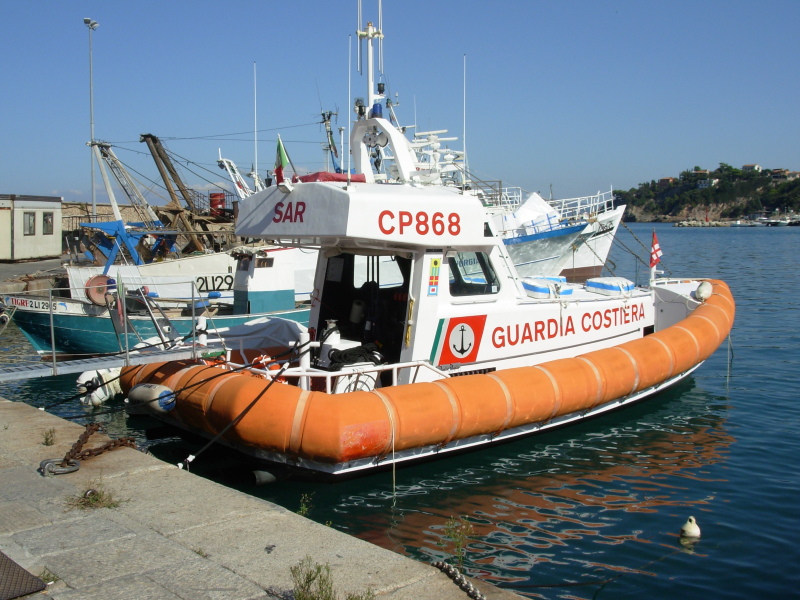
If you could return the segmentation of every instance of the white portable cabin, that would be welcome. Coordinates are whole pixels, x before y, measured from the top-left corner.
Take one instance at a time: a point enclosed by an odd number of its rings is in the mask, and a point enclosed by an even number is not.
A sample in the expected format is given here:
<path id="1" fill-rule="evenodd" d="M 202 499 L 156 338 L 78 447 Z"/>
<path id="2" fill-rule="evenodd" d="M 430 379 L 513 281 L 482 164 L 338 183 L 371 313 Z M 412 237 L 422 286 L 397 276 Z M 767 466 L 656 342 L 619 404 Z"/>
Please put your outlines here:
<path id="1" fill-rule="evenodd" d="M 62 202 L 63 198 L 59 197 L 0 194 L 0 261 L 16 261 L 59 257 L 62 253 Z"/>

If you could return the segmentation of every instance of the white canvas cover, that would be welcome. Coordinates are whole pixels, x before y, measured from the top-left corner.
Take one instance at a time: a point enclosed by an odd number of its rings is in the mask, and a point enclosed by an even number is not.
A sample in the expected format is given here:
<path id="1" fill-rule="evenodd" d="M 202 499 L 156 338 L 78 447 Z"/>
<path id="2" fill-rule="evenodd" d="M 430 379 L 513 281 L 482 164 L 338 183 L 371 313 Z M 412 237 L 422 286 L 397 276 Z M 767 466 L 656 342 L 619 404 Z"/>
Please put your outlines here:
<path id="1" fill-rule="evenodd" d="M 557 225 L 561 219 L 559 213 L 542 198 L 537 192 L 533 192 L 528 197 L 512 214 L 503 216 L 503 229 L 509 230 L 520 228 L 532 228 L 536 230 L 548 230 Z"/>

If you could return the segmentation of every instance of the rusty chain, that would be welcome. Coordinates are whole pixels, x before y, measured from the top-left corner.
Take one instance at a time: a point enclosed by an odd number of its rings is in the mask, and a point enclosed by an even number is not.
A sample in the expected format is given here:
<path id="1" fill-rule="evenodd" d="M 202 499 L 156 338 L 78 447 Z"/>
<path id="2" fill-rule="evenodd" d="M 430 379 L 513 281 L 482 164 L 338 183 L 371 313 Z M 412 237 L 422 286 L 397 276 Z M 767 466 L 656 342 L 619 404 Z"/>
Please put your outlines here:
<path id="1" fill-rule="evenodd" d="M 85 431 L 80 435 L 78 439 L 69 451 L 65 454 L 63 464 L 77 459 L 84 460 L 98 455 L 108 450 L 112 450 L 121 447 L 136 447 L 135 438 L 131 437 L 125 437 L 110 441 L 103 445 L 98 447 L 85 450 L 82 450 L 84 445 L 92 435 L 101 429 L 100 423 L 91 423 L 86 426 Z"/>
<path id="2" fill-rule="evenodd" d="M 98 447 L 82 450 L 84 446 L 90 437 L 101 429 L 101 425 L 95 422 L 86 425 L 86 429 L 65 455 L 63 460 L 55 459 L 48 459 L 40 463 L 40 470 L 44 476 L 78 471 L 80 460 L 85 460 L 101 454 L 106 451 L 113 450 L 120 447 L 129 447 L 136 448 L 135 437 L 125 437 L 112 440 Z"/>

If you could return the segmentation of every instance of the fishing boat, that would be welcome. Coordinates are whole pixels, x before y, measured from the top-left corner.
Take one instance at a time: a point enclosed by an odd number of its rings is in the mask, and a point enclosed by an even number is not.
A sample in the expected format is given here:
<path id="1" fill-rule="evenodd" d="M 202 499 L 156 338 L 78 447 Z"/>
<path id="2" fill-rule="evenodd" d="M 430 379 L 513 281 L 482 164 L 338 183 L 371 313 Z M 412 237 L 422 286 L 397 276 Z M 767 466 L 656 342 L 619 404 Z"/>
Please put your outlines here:
<path id="1" fill-rule="evenodd" d="M 122 368 L 121 385 L 130 405 L 188 432 L 204 436 L 279 468 L 315 476 L 343 476 L 482 447 L 579 421 L 644 400 L 687 377 L 724 342 L 733 325 L 735 306 L 729 288 L 719 280 L 657 278 L 654 266 L 649 285 L 641 286 L 621 277 L 597 277 L 578 285 L 559 278 L 521 278 L 481 198 L 461 188 L 421 184 L 410 143 L 382 113 L 386 98 L 368 74 L 368 104 L 355 105 L 360 117 L 352 126 L 350 144 L 358 180 L 346 174 L 291 183 L 278 173 L 277 184 L 251 196 L 238 215 L 236 234 L 320 250 L 307 331 L 280 344 L 261 365 L 208 365 L 178 360 Z M 389 147 L 395 159 L 392 183 L 377 176 L 371 159 L 375 145 Z M 358 35 L 368 41 L 368 59 L 381 32 L 370 22 Z"/>
<path id="2" fill-rule="evenodd" d="M 86 252 L 89 262 L 65 263 L 63 273 L 27 283 L 27 289 L 3 296 L 2 303 L 38 354 L 62 358 L 94 356 L 121 352 L 155 334 L 166 340 L 190 334 L 194 329 L 195 317 L 206 311 L 218 327 L 227 328 L 264 315 L 280 314 L 284 318 L 305 321 L 308 309 L 302 305 L 310 296 L 317 257 L 315 251 L 271 246 L 239 247 L 229 251 L 199 251 L 183 257 L 175 242 L 181 231 L 166 230 L 108 144 L 94 143 L 93 147 L 116 221 L 81 223 L 83 230 L 92 234 Z M 105 168 L 106 163 L 143 221 L 139 223 L 124 222 Z M 197 244 L 199 236 L 192 234 L 187 237 Z M 180 189 L 189 195 L 181 181 Z"/>
<path id="3" fill-rule="evenodd" d="M 586 226 L 581 234 L 581 241 L 570 248 L 565 258 L 560 264 L 562 268 L 559 274 L 569 281 L 582 281 L 588 278 L 601 276 L 626 207 L 626 205 L 615 205 L 613 190 L 588 196 L 548 201 L 566 221 L 586 220 Z"/>
<path id="4" fill-rule="evenodd" d="M 151 280 L 138 278 L 117 280 L 107 275 L 92 275 L 81 288 L 60 288 L 3 295 L 2 302 L 7 312 L 40 356 L 63 359 L 121 353 L 154 336 L 165 342 L 193 334 L 198 316 L 207 318 L 212 329 L 234 327 L 257 318 L 275 316 L 307 324 L 309 305 L 296 302 L 294 279 L 296 267 L 293 259 L 298 253 L 275 246 L 256 248 L 242 247 L 231 252 L 230 257 L 234 262 L 235 270 L 227 276 L 232 297 L 223 302 L 219 291 L 204 289 L 194 278 L 182 283 L 178 274 L 169 276 L 170 281 L 190 290 L 188 295 L 176 298 L 161 295 L 143 283 Z"/>
<path id="5" fill-rule="evenodd" d="M 220 248 L 229 248 L 230 218 L 224 193 L 210 193 L 208 206 L 203 206 L 196 195 L 191 194 L 178 175 L 166 150 L 156 136 L 147 134 L 142 136 L 149 146 L 171 195 L 171 202 L 162 209 L 179 229 L 167 229 L 143 196 L 125 167 L 116 156 L 109 144 L 98 142 L 92 144 L 115 220 L 108 222 L 81 223 L 81 228 L 91 236 L 85 236 L 86 243 L 91 249 L 84 252 L 90 264 L 78 262 L 65 265 L 67 287 L 74 291 L 74 297 L 79 300 L 88 300 L 84 291 L 94 277 L 109 276 L 129 288 L 146 285 L 151 292 L 161 298 L 163 307 L 172 306 L 171 300 L 186 304 L 197 293 L 214 293 L 217 304 L 233 303 L 233 273 L 238 258 Z M 306 300 L 311 290 L 311 274 L 317 259 L 315 255 L 292 249 L 295 266 L 295 294 L 298 301 Z M 135 223 L 124 222 L 106 171 L 107 165 L 142 221 Z M 173 187 L 180 189 L 189 211 L 182 208 Z M 201 231 L 191 231 L 192 226 L 184 212 L 200 223 Z M 234 188 L 243 200 L 247 197 L 234 179 Z M 209 230 L 209 223 L 200 219 L 215 219 L 217 230 Z M 183 251 L 179 247 L 178 238 L 188 242 Z"/>

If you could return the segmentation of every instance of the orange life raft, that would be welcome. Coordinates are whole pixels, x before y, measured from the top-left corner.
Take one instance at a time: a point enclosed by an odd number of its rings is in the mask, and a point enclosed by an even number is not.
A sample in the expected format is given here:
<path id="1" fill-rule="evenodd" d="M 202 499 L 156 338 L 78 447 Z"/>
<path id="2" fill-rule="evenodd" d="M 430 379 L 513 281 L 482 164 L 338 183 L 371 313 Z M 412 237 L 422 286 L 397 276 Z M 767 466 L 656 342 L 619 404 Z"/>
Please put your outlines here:
<path id="1" fill-rule="evenodd" d="M 157 383 L 178 391 L 176 406 L 168 416 L 191 430 L 215 435 L 232 422 L 257 397 L 261 396 L 250 411 L 224 435 L 225 442 L 234 447 L 256 449 L 265 454 L 329 464 L 381 458 L 393 453 L 429 446 L 439 447 L 477 436 L 496 436 L 513 428 L 545 426 L 567 415 L 581 414 L 641 397 L 693 368 L 710 356 L 727 337 L 734 323 L 735 306 L 731 292 L 723 281 L 711 281 L 713 294 L 681 322 L 640 339 L 575 357 L 489 373 L 444 379 L 430 383 L 419 383 L 337 394 L 302 390 L 294 386 L 276 383 L 265 392 L 267 380 L 241 372 L 227 372 L 219 366 L 201 366 L 185 361 L 147 364 L 123 369 L 122 386 L 125 393 L 139 383 Z"/>

